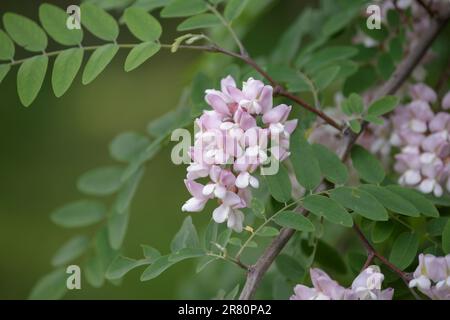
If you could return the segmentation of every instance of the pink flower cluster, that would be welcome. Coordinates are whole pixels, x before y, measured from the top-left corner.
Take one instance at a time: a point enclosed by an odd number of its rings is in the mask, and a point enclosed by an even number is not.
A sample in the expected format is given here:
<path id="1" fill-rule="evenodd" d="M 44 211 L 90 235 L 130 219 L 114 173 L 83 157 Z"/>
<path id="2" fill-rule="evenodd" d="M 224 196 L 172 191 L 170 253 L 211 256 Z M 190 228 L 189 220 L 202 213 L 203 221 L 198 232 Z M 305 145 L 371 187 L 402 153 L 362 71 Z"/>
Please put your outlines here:
<path id="1" fill-rule="evenodd" d="M 302 285 L 296 285 L 294 289 L 294 294 L 289 298 L 292 300 L 392 300 L 394 290 L 390 288 L 384 290 L 380 289 L 385 276 L 380 271 L 379 267 L 375 265 L 366 268 L 355 278 L 350 288 L 344 288 L 335 281 L 330 278 L 328 274 L 321 270 L 316 268 L 310 269 L 310 275 L 313 286 L 312 288 Z"/>
<path id="2" fill-rule="evenodd" d="M 230 75 L 221 80 L 221 90 L 206 90 L 205 100 L 212 107 L 195 120 L 195 141 L 190 153 L 191 163 L 187 169 L 186 187 L 192 196 L 182 207 L 182 211 L 195 212 L 203 210 L 207 201 L 214 198 L 218 200 L 219 205 L 213 212 L 213 218 L 218 224 L 227 221 L 228 227 L 238 232 L 242 231 L 244 215 L 240 209 L 248 207 L 251 199 L 251 192 L 250 187 L 258 188 L 259 182 L 255 174 L 258 168 L 270 160 L 282 161 L 289 156 L 289 143 L 290 135 L 297 126 L 297 120 L 287 120 L 292 107 L 284 104 L 273 107 L 273 88 L 258 80 L 251 78 L 243 83 L 242 90 L 237 87 L 235 81 Z M 197 179 L 204 179 L 206 184 L 199 183 Z"/>
<path id="3" fill-rule="evenodd" d="M 410 288 L 416 287 L 424 294 L 430 298 L 436 300 L 450 300 L 450 253 L 444 257 L 436 257 L 430 254 L 419 254 L 419 264 L 413 275 L 414 277 L 409 283 Z"/>
<path id="4" fill-rule="evenodd" d="M 413 100 L 405 106 L 397 108 L 391 119 L 393 130 L 390 141 L 392 145 L 401 148 L 400 153 L 395 156 L 396 162 L 393 168 L 401 174 L 399 184 L 416 188 L 424 193 L 432 193 L 438 197 L 442 196 L 444 189 L 450 190 L 450 114 L 446 112 L 434 113 L 429 105 L 437 101 L 437 94 L 429 87 L 421 83 L 411 86 L 410 95 Z M 450 91 L 444 98 L 439 109 L 450 109 Z"/>

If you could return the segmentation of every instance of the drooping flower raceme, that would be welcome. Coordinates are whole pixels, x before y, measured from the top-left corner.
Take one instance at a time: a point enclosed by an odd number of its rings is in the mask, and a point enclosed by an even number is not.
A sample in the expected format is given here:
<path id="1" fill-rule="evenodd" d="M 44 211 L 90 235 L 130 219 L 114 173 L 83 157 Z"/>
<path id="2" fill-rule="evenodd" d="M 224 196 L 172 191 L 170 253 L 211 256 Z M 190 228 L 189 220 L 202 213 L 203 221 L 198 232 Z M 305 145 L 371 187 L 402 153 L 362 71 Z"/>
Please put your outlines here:
<path id="1" fill-rule="evenodd" d="M 397 108 L 391 119 L 393 127 L 393 133 L 390 140 L 391 144 L 400 148 L 401 152 L 395 156 L 396 162 L 394 168 L 400 175 L 399 183 L 406 186 L 414 187 L 424 193 L 432 193 L 439 198 L 446 190 L 450 191 L 450 114 L 446 112 L 434 113 L 429 105 L 436 102 L 437 96 L 433 90 L 424 84 L 416 84 L 411 87 L 410 95 L 414 100 L 405 106 Z M 442 109 L 448 108 L 450 103 L 450 95 L 446 94 L 441 104 Z"/>
<path id="2" fill-rule="evenodd" d="M 409 283 L 410 288 L 416 287 L 423 293 L 433 300 L 450 300 L 450 253 L 444 257 L 439 257 L 429 254 L 419 254 L 419 264 L 413 275 L 414 277 Z"/>
<path id="3" fill-rule="evenodd" d="M 355 278 L 350 288 L 345 288 L 340 285 L 329 277 L 324 271 L 316 268 L 310 269 L 310 275 L 313 286 L 312 288 L 302 285 L 295 286 L 294 293 L 290 298 L 292 300 L 392 300 L 393 294 L 393 289 L 389 288 L 384 290 L 380 289 L 385 276 L 380 271 L 379 267 L 375 265 L 366 268 Z"/>
<path id="4" fill-rule="evenodd" d="M 204 111 L 202 115 L 195 120 L 195 140 L 190 152 L 191 163 L 187 169 L 186 187 L 192 196 L 182 207 L 183 211 L 193 212 L 202 211 L 209 199 L 216 199 L 219 205 L 213 212 L 213 218 L 218 224 L 227 221 L 227 226 L 238 232 L 243 229 L 244 214 L 241 209 L 249 206 L 251 198 L 251 188 L 259 188 L 259 182 L 256 174 L 263 164 L 270 160 L 282 161 L 289 156 L 289 142 L 290 136 L 297 126 L 297 120 L 287 120 L 292 107 L 283 104 L 273 107 L 273 88 L 261 81 L 250 78 L 244 83 L 241 90 L 237 87 L 235 81 L 230 75 L 221 80 L 221 90 L 210 89 L 205 91 L 205 100 L 213 109 Z M 207 182 L 202 184 L 199 179 Z"/>

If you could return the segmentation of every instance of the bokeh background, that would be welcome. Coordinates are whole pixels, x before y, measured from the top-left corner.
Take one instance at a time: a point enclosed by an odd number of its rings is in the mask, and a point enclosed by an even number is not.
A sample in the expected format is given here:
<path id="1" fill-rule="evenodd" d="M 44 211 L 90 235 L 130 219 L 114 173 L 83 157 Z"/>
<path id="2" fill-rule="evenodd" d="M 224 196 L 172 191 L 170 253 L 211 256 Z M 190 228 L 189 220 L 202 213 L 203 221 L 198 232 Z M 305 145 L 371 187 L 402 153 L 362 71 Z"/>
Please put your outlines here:
<path id="1" fill-rule="evenodd" d="M 0 86 L 0 299 L 25 299 L 36 280 L 51 270 L 50 260 L 55 250 L 78 231 L 58 227 L 49 220 L 49 212 L 67 202 L 80 199 L 82 195 L 76 190 L 75 182 L 79 175 L 92 168 L 114 163 L 108 155 L 108 144 L 118 133 L 129 130 L 144 132 L 149 121 L 175 108 L 182 90 L 191 80 L 203 55 L 191 52 L 180 52 L 174 55 L 164 50 L 136 70 L 129 73 L 124 72 L 123 65 L 127 52 L 122 49 L 112 63 L 93 83 L 83 87 L 79 73 L 73 85 L 62 98 L 55 98 L 51 88 L 49 72 L 38 98 L 28 109 L 20 104 L 16 89 L 16 66 Z M 130 223 L 124 246 L 125 255 L 132 257 L 141 257 L 140 244 L 149 244 L 163 252 L 167 252 L 172 238 L 186 215 L 180 211 L 181 205 L 189 197 L 183 183 L 186 167 L 173 165 L 170 159 L 170 147 L 166 147 L 150 163 L 132 206 Z M 119 287 L 109 284 L 97 290 L 82 282 L 82 290 L 74 290 L 65 296 L 70 299 L 143 299 L 208 298 L 214 296 L 219 288 L 230 291 L 236 283 L 230 280 L 242 279 L 242 271 L 220 265 L 219 276 L 207 273 L 195 274 L 193 262 L 181 262 L 153 281 L 143 283 L 138 280 L 142 269 L 131 271 Z M 253 55 L 263 53 L 276 43 L 278 36 L 310 1 L 284 0 L 272 2 L 251 27 L 244 40 Z M 0 0 L 0 15 L 7 11 L 19 13 L 37 21 L 39 5 L 45 1 L 29 0 Z M 176 37 L 174 20 L 162 20 L 165 43 Z M 209 221 L 210 214 L 193 215 L 194 223 L 201 228 Z M 47 1 L 64 8 L 79 1 Z M 133 41 L 132 37 L 121 30 L 121 42 Z M 18 55 L 26 57 L 27 53 L 19 50 Z"/>

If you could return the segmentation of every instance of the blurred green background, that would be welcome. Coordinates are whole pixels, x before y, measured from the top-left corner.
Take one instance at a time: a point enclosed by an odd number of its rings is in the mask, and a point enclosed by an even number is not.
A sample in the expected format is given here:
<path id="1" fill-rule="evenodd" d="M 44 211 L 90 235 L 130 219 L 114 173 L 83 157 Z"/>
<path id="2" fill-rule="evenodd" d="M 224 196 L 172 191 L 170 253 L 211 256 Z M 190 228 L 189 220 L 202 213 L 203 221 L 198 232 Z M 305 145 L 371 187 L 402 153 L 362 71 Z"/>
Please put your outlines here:
<path id="1" fill-rule="evenodd" d="M 67 202 L 83 198 L 74 185 L 78 176 L 89 169 L 114 163 L 108 155 L 108 143 L 120 132 L 130 130 L 144 132 L 148 122 L 175 107 L 184 86 L 188 85 L 196 71 L 201 54 L 181 51 L 175 55 L 163 51 L 135 71 L 126 73 L 122 70 L 127 51 L 121 50 L 112 63 L 92 84 L 82 86 L 79 73 L 72 86 L 62 98 L 55 98 L 51 89 L 49 71 L 39 96 L 28 109 L 21 106 L 16 91 L 16 66 L 0 86 L 0 298 L 5 299 L 25 299 L 38 278 L 51 270 L 50 259 L 59 246 L 78 231 L 60 228 L 50 221 L 49 214 L 53 209 Z M 163 252 L 167 252 L 172 238 L 185 216 L 179 208 L 189 196 L 183 183 L 186 167 L 173 165 L 170 160 L 170 148 L 167 147 L 151 161 L 132 206 L 131 217 L 124 248 L 125 255 L 132 257 L 141 257 L 140 244 L 149 244 Z M 129 272 L 121 286 L 107 285 L 100 289 L 93 289 L 83 282 L 82 289 L 70 292 L 65 298 L 80 299 L 102 298 L 133 299 L 210 298 L 222 287 L 230 291 L 236 283 L 230 279 L 243 279 L 243 272 L 227 266 L 219 266 L 220 277 L 208 275 L 209 270 L 195 275 L 193 262 L 183 262 L 170 269 L 155 280 L 143 283 L 139 281 L 140 269 Z M 252 26 L 245 39 L 251 53 L 257 56 L 275 44 L 279 33 L 288 26 L 308 1 L 284 1 L 273 1 Z M 0 14 L 10 11 L 22 14 L 37 21 L 39 4 L 45 1 L 15 0 L 1 0 Z M 169 42 L 175 37 L 173 21 L 162 20 L 165 42 Z M 210 213 L 193 214 L 195 225 L 203 226 L 209 221 Z M 63 8 L 80 1 L 49 1 Z M 121 42 L 134 41 L 121 28 Z M 28 56 L 24 51 L 18 51 L 19 56 Z"/>

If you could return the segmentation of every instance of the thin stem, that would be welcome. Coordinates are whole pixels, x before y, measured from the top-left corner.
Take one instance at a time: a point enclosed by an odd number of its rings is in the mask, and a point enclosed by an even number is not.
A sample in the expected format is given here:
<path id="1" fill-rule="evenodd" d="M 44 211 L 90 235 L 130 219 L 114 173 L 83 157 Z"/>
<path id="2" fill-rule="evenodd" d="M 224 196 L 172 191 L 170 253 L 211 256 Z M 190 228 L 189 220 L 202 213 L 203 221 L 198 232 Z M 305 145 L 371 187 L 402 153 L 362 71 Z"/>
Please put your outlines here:
<path id="1" fill-rule="evenodd" d="M 232 263 L 247 271 L 249 270 L 249 266 L 248 266 L 244 264 L 240 261 L 234 258 L 226 256 L 216 254 L 209 252 L 205 255 L 209 256 L 224 260 Z"/>
<path id="2" fill-rule="evenodd" d="M 415 231 L 413 227 L 406 222 L 402 220 L 397 216 L 393 214 L 391 214 L 390 217 L 405 227 L 409 230 L 414 232 Z M 427 234 L 424 234 L 424 237 L 435 245 L 439 245 L 436 241 Z"/>
<path id="3" fill-rule="evenodd" d="M 208 5 L 208 9 L 216 16 L 227 29 L 238 47 L 241 55 L 245 57 L 249 55 L 248 54 L 244 46 L 237 35 L 234 30 L 231 26 L 231 23 L 225 19 L 223 15 L 213 6 L 212 5 Z"/>
<path id="4" fill-rule="evenodd" d="M 427 12 L 430 17 L 434 17 L 435 13 L 432 9 L 433 8 L 430 8 L 428 4 L 427 4 L 422 0 L 416 0 L 423 9 Z"/>

